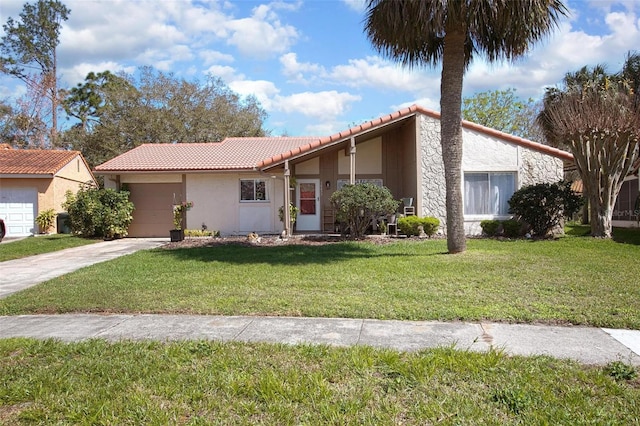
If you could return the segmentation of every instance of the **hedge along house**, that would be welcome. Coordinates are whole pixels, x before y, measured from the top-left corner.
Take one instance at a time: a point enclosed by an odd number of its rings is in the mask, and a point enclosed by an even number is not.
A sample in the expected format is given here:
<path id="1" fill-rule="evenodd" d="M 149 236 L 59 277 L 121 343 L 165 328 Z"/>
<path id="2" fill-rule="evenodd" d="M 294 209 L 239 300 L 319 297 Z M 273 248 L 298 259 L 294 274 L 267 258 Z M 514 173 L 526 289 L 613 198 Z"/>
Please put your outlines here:
<path id="1" fill-rule="evenodd" d="M 0 144 L 0 219 L 4 220 L 8 237 L 17 236 L 28 236 L 39 232 L 35 219 L 40 212 L 50 209 L 54 210 L 58 213 L 65 212 L 61 205 L 66 199 L 66 191 L 76 192 L 85 184 L 96 184 L 95 179 L 89 167 L 80 152 L 76 151 L 50 150 L 26 150 L 12 149 L 8 144 Z M 54 222 L 54 231 L 60 231 Z"/>
<path id="2" fill-rule="evenodd" d="M 300 209 L 295 227 L 297 232 L 335 232 L 335 216 L 329 202 L 330 195 L 345 184 L 367 182 L 388 187 L 396 199 L 412 198 L 415 215 L 438 217 L 444 227 L 446 217 L 444 171 L 441 151 L 439 113 L 415 105 L 327 137 L 226 138 L 222 143 L 198 144 L 152 144 L 142 145 L 97 167 L 95 173 L 105 176 L 105 186 L 116 188 L 127 187 L 136 206 L 130 236 L 167 236 L 172 226 L 171 205 L 186 201 L 194 201 L 194 206 L 187 214 L 187 229 L 198 229 L 203 225 L 224 235 L 244 234 L 250 232 L 277 234 L 285 228 L 277 211 L 289 201 Z M 563 175 L 563 160 L 571 160 L 573 156 L 563 151 L 468 122 L 463 122 L 463 160 L 465 225 L 468 234 L 479 234 L 481 219 L 508 219 L 508 200 L 516 189 L 527 184 L 559 181 Z"/>

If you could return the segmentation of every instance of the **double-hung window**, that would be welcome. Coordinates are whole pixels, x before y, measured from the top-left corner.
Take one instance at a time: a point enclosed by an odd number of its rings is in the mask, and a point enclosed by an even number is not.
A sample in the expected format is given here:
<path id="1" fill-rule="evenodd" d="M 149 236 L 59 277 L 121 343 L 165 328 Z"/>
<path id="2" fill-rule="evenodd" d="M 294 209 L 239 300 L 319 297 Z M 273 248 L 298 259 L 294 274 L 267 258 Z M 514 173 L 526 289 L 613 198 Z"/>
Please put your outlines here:
<path id="1" fill-rule="evenodd" d="M 261 179 L 240 179 L 240 201 L 268 201 L 268 198 L 266 181 Z"/>
<path id="2" fill-rule="evenodd" d="M 509 206 L 508 201 L 514 193 L 516 188 L 516 173 L 512 172 L 469 172 L 464 174 L 464 215 L 481 215 L 504 216 L 508 215 Z"/>

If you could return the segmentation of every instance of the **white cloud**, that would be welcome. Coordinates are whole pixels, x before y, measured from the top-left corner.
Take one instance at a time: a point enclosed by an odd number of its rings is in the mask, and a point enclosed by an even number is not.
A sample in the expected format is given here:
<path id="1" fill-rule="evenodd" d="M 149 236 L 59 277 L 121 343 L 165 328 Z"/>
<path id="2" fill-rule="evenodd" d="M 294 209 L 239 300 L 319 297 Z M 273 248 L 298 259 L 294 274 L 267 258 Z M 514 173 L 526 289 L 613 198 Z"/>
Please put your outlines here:
<path id="1" fill-rule="evenodd" d="M 414 92 L 423 90 L 427 87 L 439 82 L 425 76 L 425 71 L 420 69 L 410 69 L 376 56 L 369 56 L 363 59 L 353 59 L 349 60 L 347 65 L 340 65 L 333 67 L 330 73 L 330 79 L 334 82 L 343 84 L 354 87 L 374 87 L 383 91 L 387 90 L 392 91 Z"/>
<path id="2" fill-rule="evenodd" d="M 305 84 L 316 77 L 305 78 L 306 73 L 314 74 L 315 76 L 327 74 L 323 67 L 317 64 L 309 63 L 301 63 L 297 61 L 297 54 L 291 52 L 280 56 L 280 62 L 282 65 L 282 73 L 292 82 L 302 83 Z"/>
<path id="3" fill-rule="evenodd" d="M 269 111 L 273 109 L 273 98 L 277 97 L 279 90 L 273 82 L 261 80 L 236 80 L 228 84 L 231 90 L 243 96 L 255 96 L 265 110 Z"/>
<path id="4" fill-rule="evenodd" d="M 349 109 L 349 104 L 353 102 L 361 100 L 361 96 L 349 94 L 345 92 L 329 91 L 323 91 L 321 92 L 308 92 L 298 93 L 287 96 L 278 96 L 275 108 L 286 113 L 299 113 L 306 116 L 326 120 L 341 116 Z"/>
<path id="5" fill-rule="evenodd" d="M 608 29 L 608 33 L 590 34 L 580 30 L 574 30 L 569 22 L 564 22 L 549 39 L 536 47 L 524 58 L 513 63 L 504 63 L 489 64 L 482 59 L 473 63 L 465 76 L 465 95 L 469 96 L 478 91 L 518 88 L 518 96 L 538 98 L 544 94 L 544 88 L 559 84 L 567 73 L 576 71 L 584 66 L 606 65 L 610 72 L 618 72 L 625 58 L 625 52 L 636 49 L 640 42 L 640 27 L 635 13 L 611 12 L 601 17 Z"/>
<path id="6" fill-rule="evenodd" d="M 345 5 L 351 9 L 359 13 L 365 12 L 366 4 L 365 0 L 342 0 Z"/>
<path id="7" fill-rule="evenodd" d="M 245 77 L 242 75 L 238 75 L 236 69 L 232 67 L 228 66 L 218 65 L 211 65 L 205 72 L 205 74 L 209 74 L 213 76 L 218 77 L 227 82 L 231 82 L 241 80 Z"/>
<path id="8" fill-rule="evenodd" d="M 99 73 L 105 71 L 109 71 L 114 74 L 120 72 L 131 73 L 135 71 L 135 67 L 125 67 L 115 62 L 106 61 L 108 62 L 87 63 L 85 62 L 76 64 L 71 67 L 61 70 L 62 82 L 67 86 L 73 86 L 84 81 L 89 72 Z"/>
<path id="9" fill-rule="evenodd" d="M 297 30 L 292 26 L 282 24 L 270 6 L 266 5 L 260 5 L 253 9 L 253 13 L 251 17 L 229 21 L 225 25 L 231 34 L 227 41 L 228 44 L 236 46 L 241 53 L 257 58 L 265 59 L 273 55 L 289 50 L 289 48 L 299 37 Z"/>
<path id="10" fill-rule="evenodd" d="M 229 62 L 234 62 L 234 58 L 232 55 L 221 52 L 214 50 L 210 50 L 206 49 L 198 52 L 198 57 L 203 60 L 202 65 L 207 66 L 211 64 L 214 64 L 222 62 L 231 63 Z"/>

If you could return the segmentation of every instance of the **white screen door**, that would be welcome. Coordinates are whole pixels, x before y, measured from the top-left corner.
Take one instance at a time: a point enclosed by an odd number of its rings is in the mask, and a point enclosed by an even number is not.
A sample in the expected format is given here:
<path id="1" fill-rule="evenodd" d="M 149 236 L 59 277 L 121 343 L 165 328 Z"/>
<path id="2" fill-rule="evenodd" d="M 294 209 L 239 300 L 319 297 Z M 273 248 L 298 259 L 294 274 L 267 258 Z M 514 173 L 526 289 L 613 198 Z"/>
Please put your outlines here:
<path id="1" fill-rule="evenodd" d="M 320 181 L 317 179 L 297 179 L 297 192 L 296 197 L 297 201 L 297 205 L 300 210 L 297 215 L 296 230 L 305 231 L 320 231 L 320 198 L 319 189 Z"/>

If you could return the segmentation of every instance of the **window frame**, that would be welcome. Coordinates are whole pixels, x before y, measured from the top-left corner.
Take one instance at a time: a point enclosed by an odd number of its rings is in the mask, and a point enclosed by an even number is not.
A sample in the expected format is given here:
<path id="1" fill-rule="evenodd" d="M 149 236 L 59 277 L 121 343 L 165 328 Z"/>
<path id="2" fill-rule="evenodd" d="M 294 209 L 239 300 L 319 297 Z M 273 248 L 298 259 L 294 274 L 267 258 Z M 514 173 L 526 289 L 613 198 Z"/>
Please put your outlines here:
<path id="1" fill-rule="evenodd" d="M 267 181 L 266 179 L 254 178 L 241 178 L 239 181 L 239 203 L 266 203 L 270 202 Z M 252 182 L 253 186 L 253 199 L 243 199 L 243 182 Z M 258 183 L 262 183 L 264 186 L 264 199 L 258 199 L 257 196 L 259 193 L 257 190 Z"/>
<path id="2" fill-rule="evenodd" d="M 507 219 L 513 216 L 507 212 L 503 213 L 467 213 L 466 187 L 467 181 L 466 179 L 468 175 L 487 175 L 487 183 L 489 191 L 491 186 L 491 175 L 508 175 L 512 176 L 513 192 L 509 197 L 510 198 L 518 189 L 518 172 L 511 170 L 493 170 L 491 171 L 481 170 L 475 171 L 464 171 L 462 179 L 463 212 L 463 214 L 466 220 L 495 219 Z M 490 210 L 490 199 L 487 197 L 488 209 L 486 210 Z"/>

